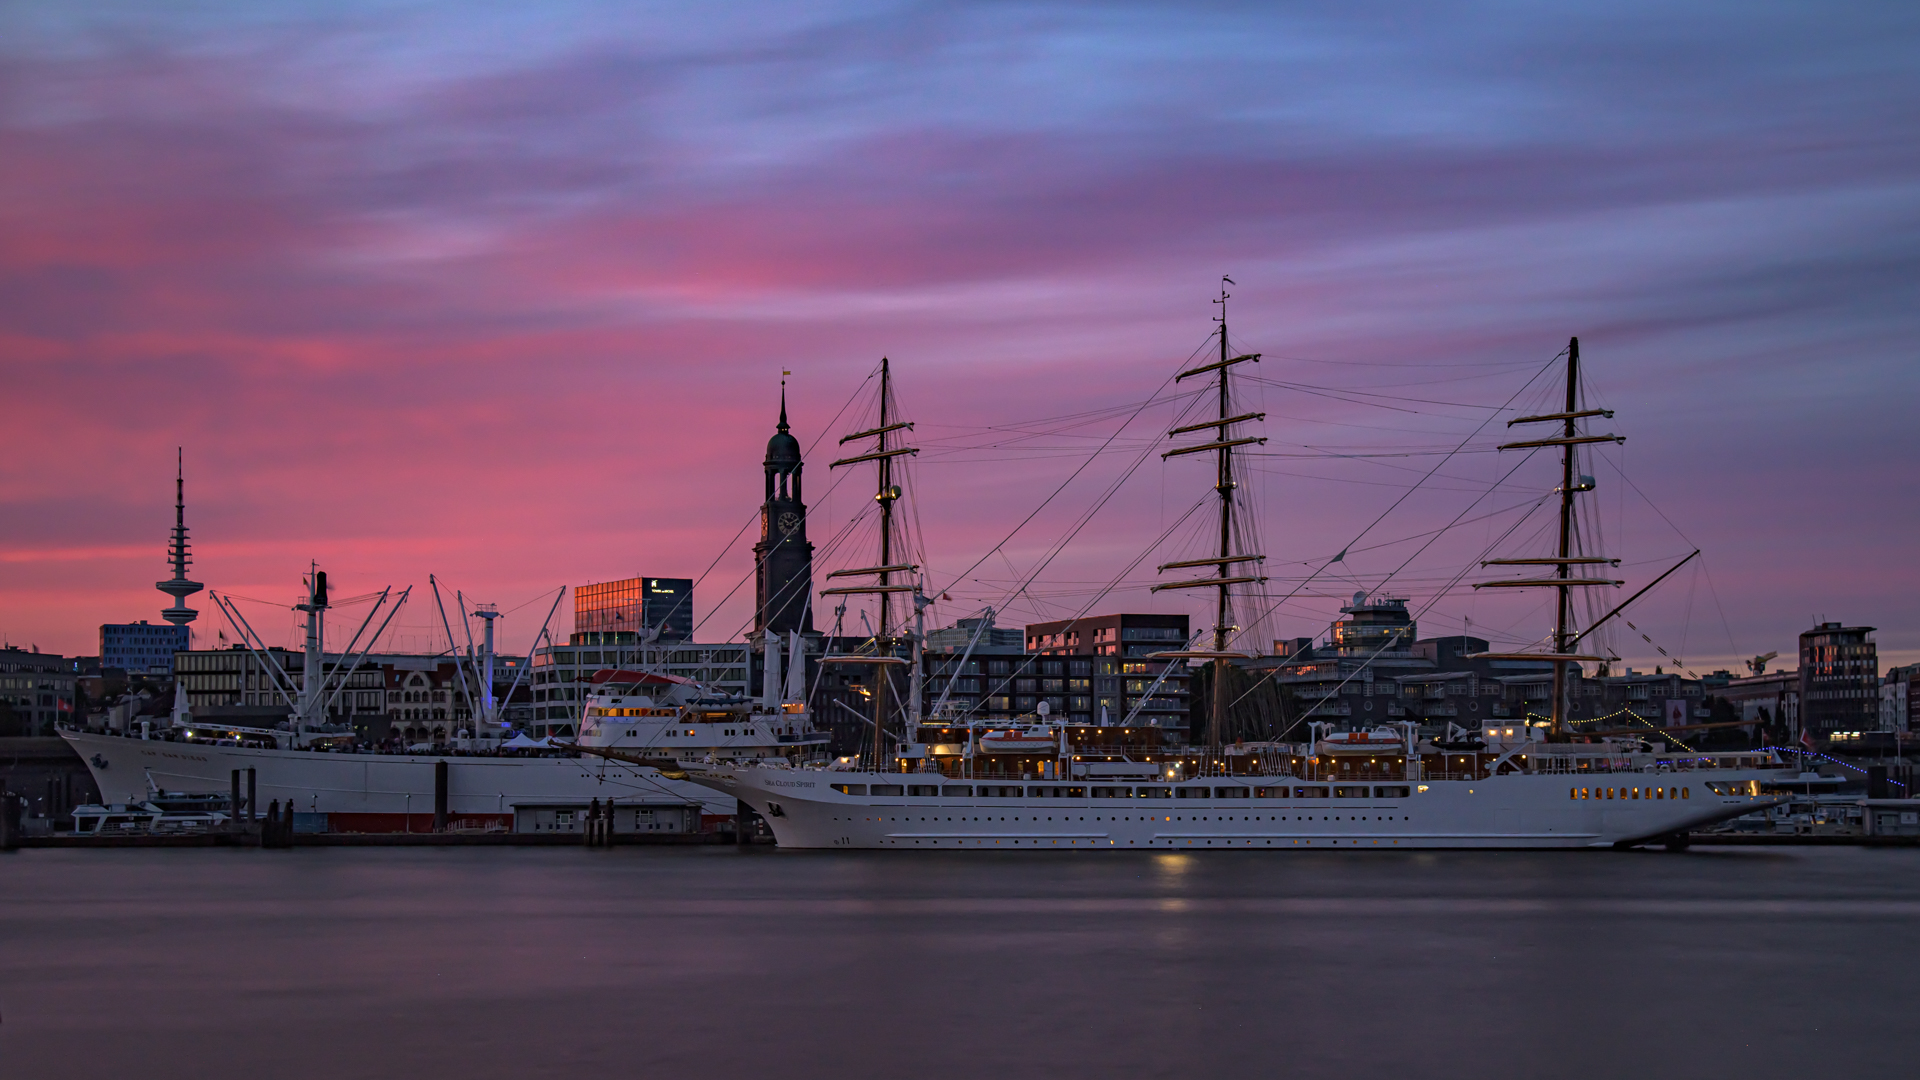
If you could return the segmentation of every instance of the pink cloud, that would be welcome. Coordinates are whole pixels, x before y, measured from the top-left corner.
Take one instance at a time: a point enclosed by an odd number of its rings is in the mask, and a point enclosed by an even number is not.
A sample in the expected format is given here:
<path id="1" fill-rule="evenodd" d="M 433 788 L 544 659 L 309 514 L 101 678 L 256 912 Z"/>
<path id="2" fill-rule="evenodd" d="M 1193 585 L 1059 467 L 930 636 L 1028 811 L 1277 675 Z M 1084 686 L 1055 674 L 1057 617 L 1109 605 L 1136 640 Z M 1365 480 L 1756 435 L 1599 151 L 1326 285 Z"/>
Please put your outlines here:
<path id="1" fill-rule="evenodd" d="M 830 436 L 810 461 L 819 540 L 865 500 L 863 479 L 824 498 L 832 433 L 823 429 L 880 355 L 892 355 L 921 436 L 963 440 L 914 467 L 935 579 L 963 606 L 996 601 L 1088 504 L 1119 461 L 1099 467 L 974 576 L 946 582 L 995 543 L 1077 463 L 1069 433 L 997 445 L 990 429 L 1144 398 L 1208 331 L 1208 297 L 1221 271 L 1241 281 L 1234 311 L 1272 379 L 1474 404 L 1496 404 L 1574 331 L 1588 342 L 1595 386 L 1619 406 L 1633 479 L 1708 552 L 1718 606 L 1701 582 L 1648 605 L 1648 626 L 1691 650 L 1718 624 L 1721 654 L 1777 648 L 1815 612 L 1884 626 L 1888 651 L 1920 650 L 1920 628 L 1889 597 L 1913 585 L 1901 468 L 1916 448 L 1896 404 L 1915 388 L 1899 344 L 1912 338 L 1914 160 L 1879 143 L 1866 122 L 1805 143 L 1758 107 L 1710 134 L 1648 112 L 1637 134 L 1370 130 L 1330 104 L 1313 121 L 1232 116 L 1170 80 L 1165 112 L 1117 112 L 1079 124 L 991 122 L 950 100 L 872 114 L 820 92 L 824 74 L 783 69 L 795 82 L 791 116 L 741 106 L 719 151 L 686 121 L 688 70 L 615 50 L 447 77 L 434 90 L 290 101 L 275 76 L 277 49 L 213 60 L 164 45 L 63 61 L 52 54 L 3 65 L 16 106 L 0 116 L 0 372 L 14 406 L 0 466 L 0 627 L 12 639 L 85 652 L 100 621 L 154 617 L 174 446 L 185 445 L 200 580 L 244 596 L 288 593 L 310 557 L 350 588 L 423 582 L 434 572 L 484 597 L 518 603 L 555 586 L 636 573 L 696 575 L 753 512 L 780 371 L 802 439 Z M 1267 548 L 1279 564 L 1326 558 L 1431 459 L 1262 459 Z M 1073 612 L 1199 491 L 1191 469 L 1146 467 L 1007 620 Z M 1464 436 L 1474 411 L 1423 406 L 1406 413 L 1263 387 L 1273 448 L 1445 446 Z M 1354 587 L 1371 587 L 1410 549 L 1383 549 L 1288 607 L 1271 630 L 1310 634 Z M 1434 604 L 1433 625 L 1539 631 L 1538 612 L 1449 594 Z M 1648 568 L 1687 540 L 1629 499 L 1610 537 Z M 1439 545 L 1393 582 L 1425 598 L 1472 558 L 1487 531 Z M 1416 498 L 1382 532 L 1391 539 L 1436 527 L 1459 509 L 1460 492 Z M 748 570 L 736 546 L 700 587 L 703 616 Z M 746 620 L 739 593 L 701 631 L 725 635 Z M 1102 607 L 1174 603 L 1135 586 Z M 1493 455 L 1461 460 L 1452 473 L 1483 483 Z M 732 96 L 779 95 L 750 70 Z"/>

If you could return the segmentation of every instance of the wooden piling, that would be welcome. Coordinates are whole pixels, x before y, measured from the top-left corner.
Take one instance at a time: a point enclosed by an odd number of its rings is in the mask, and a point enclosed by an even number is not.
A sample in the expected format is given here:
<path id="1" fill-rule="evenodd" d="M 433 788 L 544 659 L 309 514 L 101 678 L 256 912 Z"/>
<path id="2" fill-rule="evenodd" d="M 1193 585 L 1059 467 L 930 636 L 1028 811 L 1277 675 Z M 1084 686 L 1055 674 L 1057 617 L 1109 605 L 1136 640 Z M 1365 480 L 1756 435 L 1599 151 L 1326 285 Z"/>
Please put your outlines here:
<path id="1" fill-rule="evenodd" d="M 21 846 L 22 824 L 22 798 L 5 788 L 0 788 L 0 851 L 15 851 Z"/>

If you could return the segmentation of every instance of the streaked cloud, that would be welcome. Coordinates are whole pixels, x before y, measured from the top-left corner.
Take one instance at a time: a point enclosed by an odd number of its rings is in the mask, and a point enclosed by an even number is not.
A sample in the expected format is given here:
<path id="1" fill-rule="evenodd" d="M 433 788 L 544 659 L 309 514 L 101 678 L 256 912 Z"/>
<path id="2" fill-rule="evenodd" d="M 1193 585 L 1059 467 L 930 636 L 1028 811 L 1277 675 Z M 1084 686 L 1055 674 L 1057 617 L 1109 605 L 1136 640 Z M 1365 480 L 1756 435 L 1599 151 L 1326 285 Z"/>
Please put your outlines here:
<path id="1" fill-rule="evenodd" d="M 736 5 L 704 14 L 598 5 L 41 6 L 0 14 L 0 372 L 12 403 L 0 476 L 0 632 L 78 653 L 98 622 L 151 616 L 167 525 L 172 446 L 186 444 L 202 580 L 277 597 L 311 557 L 343 579 L 422 581 L 431 570 L 504 600 L 628 572 L 697 574 L 751 514 L 779 370 L 792 369 L 795 423 L 811 440 L 882 353 L 899 360 L 903 394 L 927 430 L 965 431 L 976 448 L 918 466 L 935 580 L 970 563 L 1073 467 L 1069 449 L 1006 462 L 983 429 L 1138 401 L 1204 336 L 1219 273 L 1236 275 L 1235 324 L 1278 380 L 1495 405 L 1574 332 L 1588 345 L 1594 387 L 1620 408 L 1628 473 L 1683 533 L 1623 498 L 1615 538 L 1648 562 L 1703 544 L 1714 577 L 1649 609 L 1664 638 L 1694 649 L 1714 590 L 1719 655 L 1777 648 L 1814 613 L 1883 625 L 1883 649 L 1920 654 L 1920 626 L 1887 599 L 1910 585 L 1914 367 L 1919 95 L 1909 53 L 1918 15 L 1897 7 L 1372 5 Z M 1332 554 L 1413 476 L 1383 458 L 1263 460 L 1267 544 L 1278 560 Z M 1470 409 L 1397 413 L 1277 388 L 1263 390 L 1276 444 L 1443 445 L 1466 434 Z M 1158 532 L 1189 475 L 1153 466 L 1116 497 L 1045 589 L 1043 607 L 1071 611 Z M 1102 465 L 1011 546 L 1011 579 L 1097 494 Z M 1435 604 L 1432 626 L 1467 617 L 1531 634 L 1536 613 L 1454 597 Z M 1440 545 L 1394 583 L 1437 589 L 1474 545 Z M 1435 528 L 1460 508 L 1458 492 L 1411 503 L 1394 536 Z M 746 570 L 737 548 L 700 589 L 703 612 Z M 1274 633 L 1309 633 L 1336 600 L 1285 611 Z M 732 630 L 747 614 L 738 593 L 702 631 Z M 1369 585 L 1394 568 L 1386 552 L 1348 584 Z M 1496 476 L 1485 454 L 1460 470 L 1464 484 Z M 957 605 L 995 598 L 985 582 L 956 587 Z M 838 491 L 819 512 L 846 516 L 861 500 Z"/>

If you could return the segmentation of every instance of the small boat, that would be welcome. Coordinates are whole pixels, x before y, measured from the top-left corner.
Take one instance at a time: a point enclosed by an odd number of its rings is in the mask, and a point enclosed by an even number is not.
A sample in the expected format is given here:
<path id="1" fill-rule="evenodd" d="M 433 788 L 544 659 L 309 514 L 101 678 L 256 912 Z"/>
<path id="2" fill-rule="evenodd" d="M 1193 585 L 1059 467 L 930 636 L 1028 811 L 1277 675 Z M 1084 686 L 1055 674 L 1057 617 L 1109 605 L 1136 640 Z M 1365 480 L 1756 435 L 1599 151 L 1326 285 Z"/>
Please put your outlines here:
<path id="1" fill-rule="evenodd" d="M 1035 725 L 1022 728 L 1006 729 L 990 731 L 979 737 L 979 750 L 985 753 L 1019 753 L 1050 752 L 1059 749 L 1060 743 L 1059 729 L 1051 725 Z"/>
<path id="2" fill-rule="evenodd" d="M 115 835 L 177 835 L 209 832 L 225 826 L 231 818 L 227 812 L 208 809 L 170 810 L 143 799 L 141 802 L 81 805 L 72 811 L 75 835 L 92 836 Z"/>
<path id="3" fill-rule="evenodd" d="M 1390 727 L 1380 726 L 1368 731 L 1357 730 L 1331 733 L 1322 737 L 1321 742 L 1330 750 L 1377 750 L 1402 748 L 1407 744 L 1403 733 Z"/>

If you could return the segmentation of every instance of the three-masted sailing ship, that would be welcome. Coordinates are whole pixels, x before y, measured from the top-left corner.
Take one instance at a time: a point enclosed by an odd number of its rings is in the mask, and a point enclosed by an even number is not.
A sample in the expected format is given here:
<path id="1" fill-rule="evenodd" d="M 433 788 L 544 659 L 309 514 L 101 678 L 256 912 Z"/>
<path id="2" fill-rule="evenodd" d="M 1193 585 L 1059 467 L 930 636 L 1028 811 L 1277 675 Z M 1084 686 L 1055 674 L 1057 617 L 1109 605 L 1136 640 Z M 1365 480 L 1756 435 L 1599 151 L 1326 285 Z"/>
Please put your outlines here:
<path id="1" fill-rule="evenodd" d="M 1567 404 L 1560 412 L 1514 421 L 1561 424 L 1558 435 L 1508 445 L 1511 449 L 1562 448 L 1559 553 L 1538 559 L 1489 560 L 1489 565 L 1551 566 L 1552 576 L 1487 583 L 1494 588 L 1541 587 L 1559 591 L 1558 617 L 1550 653 L 1514 654 L 1555 664 L 1554 716 L 1544 725 L 1487 721 L 1467 738 L 1436 745 L 1411 722 L 1344 732 L 1317 722 L 1303 743 L 1229 740 L 1228 668 L 1238 659 L 1235 590 L 1260 585 L 1262 556 L 1241 524 L 1234 451 L 1264 441 L 1249 429 L 1263 414 L 1234 412 L 1231 373 L 1260 357 L 1231 349 L 1222 291 L 1216 360 L 1179 372 L 1177 379 L 1214 378 L 1215 416 L 1171 430 L 1173 437 L 1208 431 L 1210 438 L 1165 452 L 1165 458 L 1213 454 L 1218 533 L 1208 555 L 1161 564 L 1160 572 L 1210 570 L 1157 585 L 1156 590 L 1214 590 L 1213 621 L 1205 644 L 1157 654 L 1159 659 L 1211 666 L 1205 738 L 1195 746 L 1173 745 L 1152 728 L 1069 722 L 1039 714 L 1010 726 L 961 725 L 964 753 L 929 754 L 919 711 L 920 628 L 908 631 L 896 600 L 911 596 L 916 616 L 925 609 L 917 566 L 900 558 L 892 511 L 902 495 L 892 464 L 916 451 L 897 440 L 912 427 L 893 410 L 890 365 L 882 361 L 879 422 L 841 441 L 876 440 L 872 449 L 834 462 L 833 468 L 874 463 L 881 525 L 875 564 L 837 572 L 824 596 L 878 596 L 878 628 L 863 648 L 825 660 L 872 669 L 871 739 L 858 757 L 818 766 L 771 760 L 688 765 L 688 779 L 737 797 L 765 818 L 782 847 L 912 850 L 1554 848 L 1682 844 L 1688 831 L 1779 802 L 1762 785 L 1786 766 L 1768 750 L 1700 754 L 1637 738 L 1568 739 L 1563 714 L 1570 665 L 1604 659 L 1575 649 L 1608 615 L 1575 634 L 1569 600 L 1576 590 L 1614 582 L 1574 571 L 1615 562 L 1574 550 L 1575 497 L 1593 486 L 1576 475 L 1575 448 L 1619 436 L 1583 434 L 1577 422 L 1610 413 L 1578 407 L 1578 343 L 1569 352 Z M 914 682 L 906 703 L 896 701 L 902 667 Z"/>

